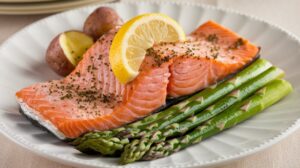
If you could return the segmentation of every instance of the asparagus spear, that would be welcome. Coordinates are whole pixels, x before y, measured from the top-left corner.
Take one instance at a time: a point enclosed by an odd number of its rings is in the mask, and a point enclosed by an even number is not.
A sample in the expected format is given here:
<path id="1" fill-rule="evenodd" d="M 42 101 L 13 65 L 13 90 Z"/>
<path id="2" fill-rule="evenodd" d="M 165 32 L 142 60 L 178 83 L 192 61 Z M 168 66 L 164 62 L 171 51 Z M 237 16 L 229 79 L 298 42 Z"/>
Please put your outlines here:
<path id="1" fill-rule="evenodd" d="M 121 128 L 117 128 L 112 130 L 103 131 L 91 132 L 85 134 L 81 137 L 77 138 L 71 142 L 71 144 L 77 146 L 75 145 L 79 145 L 85 141 L 91 139 L 97 139 L 110 138 L 114 138 L 115 135 L 122 130 L 126 129 L 124 128 L 126 127 L 119 127 Z"/>
<path id="2" fill-rule="evenodd" d="M 176 138 L 163 142 L 158 143 L 151 147 L 151 148 L 145 156 L 144 154 L 143 160 L 152 160 L 168 156 L 175 152 L 185 148 L 193 144 L 198 143 L 203 140 L 212 136 L 226 129 L 230 128 L 243 121 L 255 115 L 278 101 L 284 97 L 292 91 L 292 87 L 287 81 L 281 80 L 276 80 L 268 84 L 253 95 L 249 98 L 241 102 L 236 104 L 215 117 L 211 119 L 204 124 L 196 128 L 191 132 L 182 137 Z"/>
<path id="3" fill-rule="evenodd" d="M 122 150 L 124 145 L 129 143 L 128 139 L 125 139 L 121 141 L 117 138 L 112 138 L 108 140 L 104 139 L 96 139 L 90 138 L 77 145 L 76 148 L 77 149 L 84 153 L 89 153 L 92 151 L 101 151 L 101 154 L 106 155 L 114 155 L 117 150 Z M 115 150 L 110 150 L 112 149 L 105 147 L 108 146 L 109 146 Z"/>
<path id="4" fill-rule="evenodd" d="M 117 128 L 110 131 L 97 132 L 89 133 L 80 138 L 76 139 L 72 144 L 77 145 L 77 150 L 83 151 L 87 148 L 89 148 L 88 141 L 87 140 L 91 139 L 98 140 L 103 139 L 109 142 L 111 138 L 119 138 L 119 141 L 128 142 L 128 138 L 137 137 L 147 133 L 147 131 L 160 129 L 168 125 L 182 120 L 192 115 L 195 111 L 199 111 L 205 108 L 217 100 L 243 84 L 257 76 L 271 67 L 271 64 L 267 61 L 263 59 L 258 59 L 253 63 L 235 76 L 231 79 L 223 82 L 212 87 L 208 88 L 181 102 L 176 105 L 174 105 L 167 109 L 158 113 L 149 116 L 141 120 L 128 125 L 124 127 Z M 113 144 L 109 143 L 104 143 L 103 146 L 108 150 L 113 151 L 109 153 L 119 150 L 119 148 L 115 149 Z M 100 148 L 90 147 L 103 154 L 107 153 Z M 87 141 L 84 145 L 78 146 L 86 141 Z"/>
<path id="5" fill-rule="evenodd" d="M 141 139 L 137 139 L 126 145 L 124 151 L 121 156 L 121 162 L 126 163 L 133 162 L 142 158 L 144 154 L 148 151 L 153 143 L 155 143 L 166 140 L 166 138 L 182 134 L 184 134 L 188 131 L 196 127 L 205 121 L 206 121 L 220 113 L 234 104 L 246 98 L 265 85 L 271 81 L 276 80 L 274 79 L 280 78 L 284 75 L 283 71 L 275 67 L 272 67 L 257 77 L 244 84 L 243 85 L 215 103 L 215 104 L 211 105 L 203 111 L 183 121 L 178 123 L 174 123 L 160 130 L 149 132 L 142 137 Z"/>

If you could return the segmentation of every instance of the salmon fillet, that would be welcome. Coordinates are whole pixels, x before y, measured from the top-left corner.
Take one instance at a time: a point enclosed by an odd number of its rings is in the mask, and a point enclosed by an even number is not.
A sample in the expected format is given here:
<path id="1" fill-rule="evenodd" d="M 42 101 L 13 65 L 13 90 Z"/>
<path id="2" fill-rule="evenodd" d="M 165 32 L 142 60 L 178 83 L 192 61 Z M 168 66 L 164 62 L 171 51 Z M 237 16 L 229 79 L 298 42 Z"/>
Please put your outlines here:
<path id="1" fill-rule="evenodd" d="M 169 78 L 168 91 L 168 97 L 178 97 L 191 94 L 196 92 L 223 79 L 229 75 L 234 73 L 243 68 L 253 60 L 259 54 L 259 48 L 248 41 L 242 38 L 233 32 L 212 21 L 208 21 L 202 25 L 189 35 L 188 40 L 184 42 L 168 43 L 162 43 L 151 48 L 150 54 L 158 56 L 167 60 L 171 58 L 173 62 L 170 67 L 171 78 Z"/>
<path id="2" fill-rule="evenodd" d="M 112 40 L 116 32 L 116 30 L 105 35 L 96 42 L 85 54 L 82 60 L 71 74 L 64 79 L 35 84 L 23 89 L 16 93 L 17 100 L 20 104 L 23 111 L 29 117 L 34 119 L 39 118 L 40 124 L 52 132 L 61 139 L 70 138 L 75 138 L 86 132 L 94 130 L 105 130 L 118 127 L 136 120 L 147 115 L 164 104 L 166 100 L 168 79 L 170 75 L 169 70 L 169 63 L 165 63 L 163 66 L 155 68 L 148 66 L 147 62 L 151 62 L 151 58 L 145 59 L 145 63 L 142 65 L 140 74 L 136 79 L 125 86 L 118 82 L 113 73 L 110 66 L 108 56 L 109 49 Z M 48 121 L 44 124 L 42 121 Z"/>
<path id="3" fill-rule="evenodd" d="M 84 55 L 83 59 L 78 65 L 74 71 L 64 79 L 35 84 L 25 88 L 16 93 L 17 100 L 25 114 L 37 121 L 61 139 L 70 138 L 75 138 L 84 133 L 94 130 L 107 130 L 121 126 L 151 114 L 155 110 L 165 104 L 167 97 L 178 97 L 194 93 L 202 89 L 223 79 L 227 76 L 241 69 L 255 58 L 259 51 L 259 48 L 227 29 L 211 21 L 208 21 L 190 34 L 187 41 L 183 42 L 157 44 L 148 50 L 144 60 L 141 66 L 139 75 L 132 81 L 125 85 L 119 83 L 112 72 L 108 57 L 109 49 L 113 38 L 117 30 L 116 29 L 101 37 Z"/>

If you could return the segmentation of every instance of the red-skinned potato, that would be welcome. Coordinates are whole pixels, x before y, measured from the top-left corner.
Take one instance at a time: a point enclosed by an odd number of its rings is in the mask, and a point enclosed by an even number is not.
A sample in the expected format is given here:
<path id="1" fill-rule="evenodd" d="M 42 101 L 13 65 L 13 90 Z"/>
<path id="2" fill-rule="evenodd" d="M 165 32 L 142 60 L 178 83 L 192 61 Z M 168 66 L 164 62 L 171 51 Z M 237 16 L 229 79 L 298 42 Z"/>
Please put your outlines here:
<path id="1" fill-rule="evenodd" d="M 51 42 L 46 52 L 46 61 L 51 68 L 58 74 L 62 76 L 65 76 L 72 72 L 78 63 L 82 58 L 82 56 L 87 49 L 93 44 L 93 38 L 89 36 L 82 32 L 73 30 L 72 31 L 68 31 L 60 34 L 55 37 Z"/>
<path id="2" fill-rule="evenodd" d="M 107 7 L 99 7 L 90 14 L 86 20 L 84 24 L 83 31 L 84 32 L 87 34 L 91 36 L 96 40 L 104 34 L 115 27 L 123 24 L 123 22 L 122 20 L 116 12 L 116 11 L 111 8 Z"/>

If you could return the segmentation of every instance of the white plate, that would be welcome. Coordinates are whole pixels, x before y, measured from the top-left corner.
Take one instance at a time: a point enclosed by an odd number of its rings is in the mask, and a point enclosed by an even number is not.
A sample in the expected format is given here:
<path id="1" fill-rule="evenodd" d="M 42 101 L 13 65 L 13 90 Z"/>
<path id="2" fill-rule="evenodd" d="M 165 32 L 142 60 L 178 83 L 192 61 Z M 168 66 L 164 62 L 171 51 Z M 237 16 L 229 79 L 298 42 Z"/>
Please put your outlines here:
<path id="1" fill-rule="evenodd" d="M 179 152 L 169 157 L 149 162 L 138 162 L 127 166 L 136 168 L 147 167 L 196 167 L 220 164 L 240 158 L 263 149 L 277 142 L 293 132 L 299 127 L 300 109 L 299 97 L 300 85 L 300 44 L 296 37 L 271 24 L 243 15 L 225 10 L 204 6 L 169 3 L 164 4 L 156 3 L 122 3 L 106 5 L 116 9 L 119 14 L 126 20 L 138 14 L 148 12 L 160 12 L 165 13 L 178 20 L 187 33 L 190 32 L 202 23 L 210 19 L 214 20 L 247 38 L 262 47 L 261 55 L 286 71 L 286 79 L 293 84 L 295 91 L 284 100 L 251 119 L 235 127 L 194 146 Z M 30 25 L 14 35 L 3 44 L 0 49 L 0 100 L 0 131 L 13 141 L 33 152 L 51 159 L 67 164 L 84 167 L 118 167 L 117 158 L 107 158 L 96 156 L 89 156 L 81 154 L 70 146 L 60 141 L 46 132 L 34 126 L 18 113 L 18 106 L 15 101 L 14 93 L 18 90 L 35 82 L 58 78 L 48 67 L 44 60 L 44 53 L 51 39 L 60 32 L 70 29 L 81 29 L 86 16 L 97 6 L 75 10 L 49 17 Z"/>
<path id="2" fill-rule="evenodd" d="M 28 3 L 30 2 L 24 3 L 0 3 L 0 14 L 18 15 L 27 14 L 40 14 L 53 13 L 62 11 L 90 4 L 101 3 L 109 2 L 114 0 L 43 0 L 43 2 L 37 2 L 37 0 L 36 1 L 36 3 Z M 31 1 L 33 0 L 29 0 L 27 1 Z M 48 1 L 50 2 L 45 2 Z"/>

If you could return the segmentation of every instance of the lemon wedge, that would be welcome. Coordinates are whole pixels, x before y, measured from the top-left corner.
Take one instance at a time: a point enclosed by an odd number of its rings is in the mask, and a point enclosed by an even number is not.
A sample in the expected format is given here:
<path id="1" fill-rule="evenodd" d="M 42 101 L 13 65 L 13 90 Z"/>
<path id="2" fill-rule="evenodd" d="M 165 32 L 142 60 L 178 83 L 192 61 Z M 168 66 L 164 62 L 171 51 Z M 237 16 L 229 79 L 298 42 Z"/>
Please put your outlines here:
<path id="1" fill-rule="evenodd" d="M 156 13 L 151 13 L 149 14 L 143 14 L 135 17 L 127 22 L 121 27 L 117 33 L 114 38 L 110 49 L 109 58 L 110 63 L 115 76 L 120 82 L 124 84 L 132 80 L 139 74 L 139 70 L 140 66 L 144 59 L 147 49 L 151 48 L 154 44 L 162 42 L 169 42 L 184 41 L 186 37 L 184 32 L 181 26 L 174 20 L 168 16 L 164 14 Z"/>

